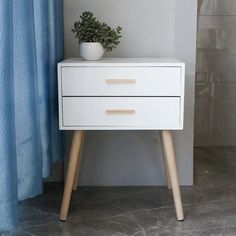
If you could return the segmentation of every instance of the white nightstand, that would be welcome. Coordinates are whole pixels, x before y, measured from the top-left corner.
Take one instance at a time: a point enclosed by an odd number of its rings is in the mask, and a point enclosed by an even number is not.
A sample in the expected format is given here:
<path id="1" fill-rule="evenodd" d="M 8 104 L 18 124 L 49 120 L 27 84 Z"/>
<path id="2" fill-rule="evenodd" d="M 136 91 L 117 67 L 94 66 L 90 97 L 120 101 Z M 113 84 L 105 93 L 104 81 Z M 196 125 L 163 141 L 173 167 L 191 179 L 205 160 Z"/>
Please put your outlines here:
<path id="1" fill-rule="evenodd" d="M 85 61 L 78 59 L 68 59 L 63 61 L 58 64 L 58 84 L 59 106 L 59 121 L 61 130 L 75 130 L 72 145 L 60 217 L 61 220 L 66 220 L 72 191 L 72 189 L 76 189 L 83 143 L 85 134 L 85 130 L 160 130 L 165 167 L 166 176 L 168 188 L 172 188 L 178 221 L 184 219 L 176 165 L 174 147 L 170 130 L 183 130 L 184 100 L 185 70 L 185 64 L 175 59 L 161 58 L 110 58 L 99 61 Z"/>

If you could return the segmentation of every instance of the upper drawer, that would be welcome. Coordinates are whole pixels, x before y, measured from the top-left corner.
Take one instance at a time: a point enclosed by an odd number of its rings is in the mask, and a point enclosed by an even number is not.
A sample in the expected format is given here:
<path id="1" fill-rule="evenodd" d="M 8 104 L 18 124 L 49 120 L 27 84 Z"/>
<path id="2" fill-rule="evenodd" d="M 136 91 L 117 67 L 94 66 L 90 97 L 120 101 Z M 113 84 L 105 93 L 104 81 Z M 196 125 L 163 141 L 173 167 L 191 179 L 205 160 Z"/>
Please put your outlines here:
<path id="1" fill-rule="evenodd" d="M 62 73 L 61 83 L 63 96 L 180 96 L 181 92 L 181 67 L 62 67 L 61 75 Z"/>

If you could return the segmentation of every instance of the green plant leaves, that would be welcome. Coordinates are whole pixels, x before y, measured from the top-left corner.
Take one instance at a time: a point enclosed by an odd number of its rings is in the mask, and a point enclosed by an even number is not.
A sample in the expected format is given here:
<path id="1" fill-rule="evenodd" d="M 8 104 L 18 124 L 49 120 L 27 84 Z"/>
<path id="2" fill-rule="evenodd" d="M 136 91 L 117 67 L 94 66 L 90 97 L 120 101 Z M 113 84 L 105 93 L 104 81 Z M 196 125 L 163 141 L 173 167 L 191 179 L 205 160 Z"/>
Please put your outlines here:
<path id="1" fill-rule="evenodd" d="M 94 16 L 92 12 L 86 11 L 87 12 L 83 12 L 81 16 L 80 15 L 81 20 L 74 23 L 74 27 L 71 31 L 75 34 L 75 38 L 78 38 L 79 43 L 84 42 L 100 42 L 103 46 L 106 51 L 112 51 L 112 49 L 117 47 L 120 42 L 122 27 L 118 26 L 117 28 L 113 29 L 105 23 L 104 22 L 102 23 L 97 20 Z"/>

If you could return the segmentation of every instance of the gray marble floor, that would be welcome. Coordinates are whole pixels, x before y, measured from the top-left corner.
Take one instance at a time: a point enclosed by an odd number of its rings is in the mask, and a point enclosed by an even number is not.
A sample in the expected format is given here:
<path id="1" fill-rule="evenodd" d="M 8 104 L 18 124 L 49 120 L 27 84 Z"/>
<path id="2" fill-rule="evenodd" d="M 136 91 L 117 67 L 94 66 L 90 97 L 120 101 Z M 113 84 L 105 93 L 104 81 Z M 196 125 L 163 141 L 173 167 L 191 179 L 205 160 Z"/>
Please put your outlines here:
<path id="1" fill-rule="evenodd" d="M 164 187 L 146 187 L 88 188 L 84 187 L 77 190 L 74 194 L 67 223 L 60 222 L 58 219 L 63 188 L 63 184 L 49 183 L 45 185 L 45 193 L 41 196 L 20 203 L 20 221 L 18 230 L 7 234 L 0 234 L 1 235 L 12 235 L 16 236 L 27 235 L 55 235 L 104 236 L 108 236 L 113 235 L 117 236 L 130 235 L 136 236 L 173 235 L 181 236 L 190 235 L 232 235 L 236 235 L 236 147 L 200 147 L 195 149 L 195 187 L 182 187 L 182 196 L 186 218 L 184 222 L 176 222 L 175 213 L 171 192 Z"/>

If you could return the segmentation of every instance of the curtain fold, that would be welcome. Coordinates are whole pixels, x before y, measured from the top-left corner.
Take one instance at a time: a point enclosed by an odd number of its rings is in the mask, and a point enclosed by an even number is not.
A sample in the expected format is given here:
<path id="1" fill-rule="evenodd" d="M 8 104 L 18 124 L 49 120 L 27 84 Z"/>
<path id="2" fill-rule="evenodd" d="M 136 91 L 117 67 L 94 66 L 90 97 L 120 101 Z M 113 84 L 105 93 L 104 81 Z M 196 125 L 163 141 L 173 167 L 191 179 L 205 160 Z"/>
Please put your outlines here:
<path id="1" fill-rule="evenodd" d="M 60 160 L 63 154 L 62 145 L 62 138 L 58 128 L 57 81 L 56 65 L 63 57 L 63 0 L 0 0 L 0 231 L 13 229 L 16 225 L 17 221 L 17 211 L 18 201 L 35 196 L 43 192 L 42 183 L 43 178 L 50 176 L 53 161 Z"/>

